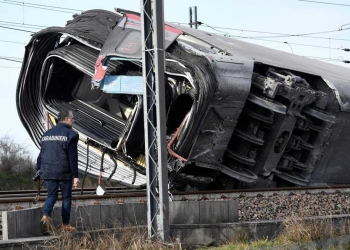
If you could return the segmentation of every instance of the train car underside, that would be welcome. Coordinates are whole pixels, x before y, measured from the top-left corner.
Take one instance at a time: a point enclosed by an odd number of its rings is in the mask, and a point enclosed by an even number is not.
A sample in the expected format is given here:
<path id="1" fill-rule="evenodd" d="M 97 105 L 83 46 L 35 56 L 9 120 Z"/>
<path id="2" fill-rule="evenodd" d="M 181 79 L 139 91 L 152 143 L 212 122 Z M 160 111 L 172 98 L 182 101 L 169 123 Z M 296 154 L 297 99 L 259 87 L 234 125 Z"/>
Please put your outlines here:
<path id="1" fill-rule="evenodd" d="M 342 93 L 321 75 L 305 70 L 285 67 L 281 64 L 264 62 L 235 54 L 221 45 L 224 41 L 219 37 L 217 44 L 179 26 L 169 27 L 168 31 L 176 35 L 168 42 L 166 53 L 166 115 L 169 181 L 173 190 L 198 190 L 267 187 L 300 186 L 350 183 L 345 177 L 348 172 L 346 146 L 350 139 L 347 135 L 347 113 Z M 73 127 L 80 134 L 79 149 L 79 170 L 97 177 L 101 171 L 103 178 L 131 187 L 140 188 L 145 186 L 144 135 L 142 69 L 140 58 L 140 37 L 138 29 L 128 27 L 128 22 L 139 21 L 135 15 L 127 16 L 106 11 L 92 10 L 75 17 L 65 28 L 49 28 L 35 34 L 27 46 L 17 91 L 17 102 L 18 112 L 23 124 L 35 143 L 40 147 L 40 139 L 47 126 L 55 125 L 58 112 L 62 109 L 72 109 L 77 120 Z M 303 59 L 312 67 L 314 60 Z M 278 52 L 282 61 L 286 53 Z"/>

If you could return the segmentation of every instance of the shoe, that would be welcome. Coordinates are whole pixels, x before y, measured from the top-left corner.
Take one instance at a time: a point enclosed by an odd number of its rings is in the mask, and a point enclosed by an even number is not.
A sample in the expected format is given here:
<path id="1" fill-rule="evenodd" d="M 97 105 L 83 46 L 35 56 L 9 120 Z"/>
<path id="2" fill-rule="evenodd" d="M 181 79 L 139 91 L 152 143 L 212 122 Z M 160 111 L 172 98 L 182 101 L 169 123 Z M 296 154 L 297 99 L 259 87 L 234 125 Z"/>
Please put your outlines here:
<path id="1" fill-rule="evenodd" d="M 55 231 L 55 229 L 52 223 L 51 218 L 45 215 L 44 215 L 41 220 L 40 223 L 41 233 L 44 235 L 50 235 L 51 231 Z"/>
<path id="2" fill-rule="evenodd" d="M 62 222 L 60 229 L 63 231 L 67 232 L 71 232 L 76 230 L 77 229 L 69 224 L 63 224 Z"/>

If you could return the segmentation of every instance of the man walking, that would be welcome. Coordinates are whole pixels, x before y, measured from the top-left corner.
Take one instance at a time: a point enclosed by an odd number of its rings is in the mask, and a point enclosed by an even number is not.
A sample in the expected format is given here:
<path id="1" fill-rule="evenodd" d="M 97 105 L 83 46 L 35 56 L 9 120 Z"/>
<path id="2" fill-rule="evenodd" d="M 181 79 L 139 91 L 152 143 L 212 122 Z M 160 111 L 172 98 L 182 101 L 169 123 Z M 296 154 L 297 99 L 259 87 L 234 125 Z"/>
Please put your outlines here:
<path id="1" fill-rule="evenodd" d="M 69 224 L 70 218 L 72 191 L 72 179 L 74 183 L 73 185 L 76 189 L 79 185 L 78 170 L 78 156 L 77 147 L 79 136 L 76 132 L 71 129 L 74 121 L 73 111 L 60 111 L 58 117 L 59 123 L 54 127 L 45 132 L 41 140 L 41 150 L 37 160 L 37 165 L 36 169 L 40 171 L 40 179 L 45 180 L 48 194 L 44 206 L 44 215 L 40 222 L 41 232 L 45 235 L 49 234 L 49 232 L 53 227 L 51 220 L 51 214 L 55 203 L 58 197 L 58 188 L 60 188 L 62 193 L 62 210 L 61 214 L 62 218 L 61 230 L 66 231 L 74 231 L 76 227 L 73 227 Z"/>

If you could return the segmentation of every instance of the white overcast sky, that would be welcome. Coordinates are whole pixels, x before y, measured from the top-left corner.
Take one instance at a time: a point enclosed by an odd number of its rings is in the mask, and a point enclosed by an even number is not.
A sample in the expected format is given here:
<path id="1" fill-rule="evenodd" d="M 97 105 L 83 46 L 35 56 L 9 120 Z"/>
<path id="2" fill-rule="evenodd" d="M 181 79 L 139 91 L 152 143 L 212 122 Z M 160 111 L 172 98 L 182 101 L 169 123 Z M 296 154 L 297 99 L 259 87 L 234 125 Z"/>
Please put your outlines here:
<path id="1" fill-rule="evenodd" d="M 234 36 L 249 37 L 260 37 L 268 36 L 270 41 L 264 41 L 253 39 L 243 39 L 249 42 L 299 55 L 333 59 L 350 60 L 350 53 L 341 50 L 341 48 L 350 48 L 350 30 L 321 34 L 313 36 L 333 39 L 318 39 L 306 37 L 272 37 L 268 34 L 248 32 L 248 30 L 295 34 L 300 34 L 333 30 L 338 30 L 340 26 L 350 23 L 350 6 L 342 6 L 311 3 L 295 0 L 172 0 L 164 0 L 165 20 L 171 22 L 189 23 L 189 6 L 197 6 L 198 12 L 198 20 L 211 26 L 239 29 L 239 31 L 222 30 Z M 9 135 L 16 141 L 25 145 L 34 157 L 39 152 L 28 136 L 17 115 L 15 94 L 20 64 L 0 59 L 0 108 L 1 112 L 0 135 Z M 67 20 L 72 19 L 72 14 L 12 5 L 0 1 L 0 26 L 6 22 L 11 22 L 47 26 L 64 26 Z M 23 1 L 37 4 L 50 5 L 81 10 L 102 9 L 113 11 L 116 7 L 140 12 L 140 0 L 105 0 L 101 1 L 81 0 L 68 1 L 48 0 Z M 24 52 L 24 47 L 30 38 L 30 34 L 23 32 L 0 28 L 0 56 L 15 57 L 23 58 Z M 325 2 L 344 4 L 350 4 L 350 0 L 319 0 Z M 294 43 L 325 47 L 319 48 L 298 45 Z M 201 29 L 216 33 L 217 31 L 200 26 Z M 349 67 L 349 64 L 332 62 L 344 67 Z M 11 41 L 19 43 L 8 43 L 3 41 Z M 343 27 L 350 29 L 350 25 Z"/>

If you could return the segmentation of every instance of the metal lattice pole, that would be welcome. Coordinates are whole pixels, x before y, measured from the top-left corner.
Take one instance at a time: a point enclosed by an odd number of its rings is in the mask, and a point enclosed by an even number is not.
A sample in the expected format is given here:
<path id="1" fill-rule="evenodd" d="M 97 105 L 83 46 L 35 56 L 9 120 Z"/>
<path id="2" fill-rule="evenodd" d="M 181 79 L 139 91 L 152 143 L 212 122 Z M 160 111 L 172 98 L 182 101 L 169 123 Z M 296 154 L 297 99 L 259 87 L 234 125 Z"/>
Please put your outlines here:
<path id="1" fill-rule="evenodd" d="M 166 149 L 165 110 L 165 79 L 164 75 L 165 65 L 164 42 L 164 15 L 163 0 L 141 0 L 141 14 L 143 59 L 144 97 L 145 153 L 146 157 L 147 175 L 147 205 L 148 228 L 149 238 L 158 237 L 164 241 L 169 240 L 169 209 L 168 186 L 167 153 Z M 157 197 L 157 186 L 159 191 L 159 200 Z"/>

